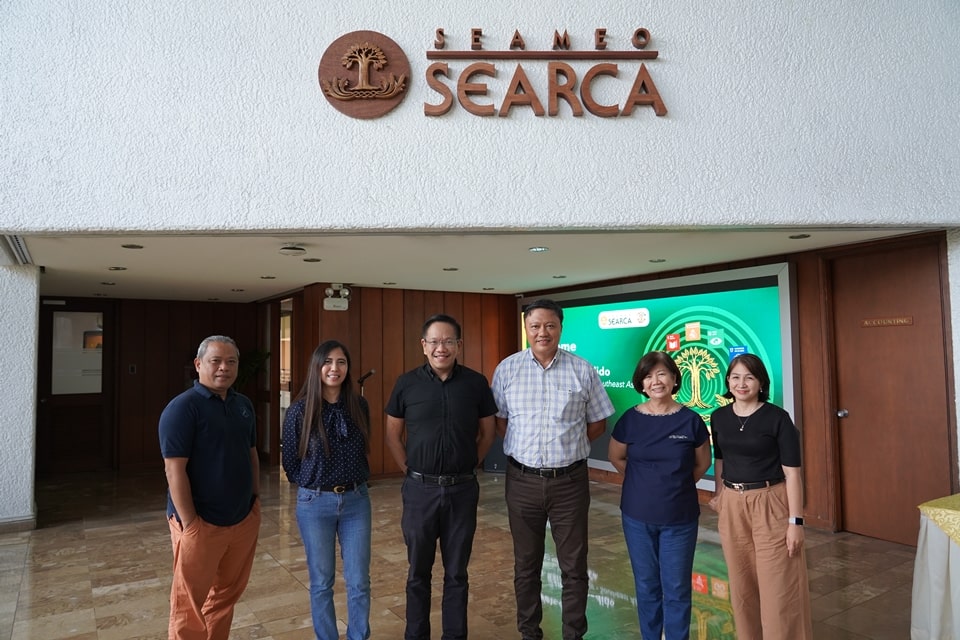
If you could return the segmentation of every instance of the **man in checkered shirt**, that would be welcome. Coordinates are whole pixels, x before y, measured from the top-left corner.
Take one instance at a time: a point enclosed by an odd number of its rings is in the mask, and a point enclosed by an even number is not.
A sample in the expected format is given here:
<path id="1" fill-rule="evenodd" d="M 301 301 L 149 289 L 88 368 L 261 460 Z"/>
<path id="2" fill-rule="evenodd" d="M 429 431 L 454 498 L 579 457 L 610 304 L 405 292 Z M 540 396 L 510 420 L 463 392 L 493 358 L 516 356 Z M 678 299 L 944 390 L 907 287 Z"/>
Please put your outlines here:
<path id="1" fill-rule="evenodd" d="M 559 348 L 563 316 L 562 308 L 552 300 L 537 300 L 524 310 L 524 324 L 529 348 L 504 359 L 495 370 L 492 387 L 498 408 L 497 431 L 504 439 L 504 451 L 508 458 L 505 492 L 515 556 L 515 583 L 518 628 L 524 640 L 542 640 L 542 623 L 541 578 L 547 524 L 549 520 L 562 576 L 562 640 L 580 640 L 587 631 L 586 608 L 588 588 L 587 564 L 589 492 L 588 457 L 592 442 L 606 431 L 606 419 L 615 412 L 595 368 L 584 359 Z"/>

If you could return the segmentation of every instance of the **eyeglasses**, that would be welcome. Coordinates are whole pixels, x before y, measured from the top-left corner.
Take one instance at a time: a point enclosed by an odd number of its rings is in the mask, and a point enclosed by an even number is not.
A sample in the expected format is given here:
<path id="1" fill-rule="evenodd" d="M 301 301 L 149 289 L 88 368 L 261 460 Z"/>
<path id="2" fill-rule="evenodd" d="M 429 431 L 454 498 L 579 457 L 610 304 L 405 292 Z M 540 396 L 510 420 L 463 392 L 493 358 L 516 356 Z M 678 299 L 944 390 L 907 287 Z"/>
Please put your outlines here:
<path id="1" fill-rule="evenodd" d="M 459 340 L 451 339 L 444 340 L 426 340 L 423 342 L 431 348 L 435 349 L 441 345 L 447 349 L 451 349 L 458 344 Z"/>

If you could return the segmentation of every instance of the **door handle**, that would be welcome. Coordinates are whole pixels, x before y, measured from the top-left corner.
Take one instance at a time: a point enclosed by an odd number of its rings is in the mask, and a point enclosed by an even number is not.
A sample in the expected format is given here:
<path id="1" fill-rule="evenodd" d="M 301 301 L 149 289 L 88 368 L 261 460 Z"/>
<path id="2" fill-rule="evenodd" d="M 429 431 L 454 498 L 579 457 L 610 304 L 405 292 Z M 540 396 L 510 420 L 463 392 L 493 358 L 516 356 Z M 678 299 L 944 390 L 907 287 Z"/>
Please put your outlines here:
<path id="1" fill-rule="evenodd" d="M 849 411 L 845 409 L 841 409 L 837 410 L 836 414 L 838 418 L 845 418 L 849 416 Z"/>

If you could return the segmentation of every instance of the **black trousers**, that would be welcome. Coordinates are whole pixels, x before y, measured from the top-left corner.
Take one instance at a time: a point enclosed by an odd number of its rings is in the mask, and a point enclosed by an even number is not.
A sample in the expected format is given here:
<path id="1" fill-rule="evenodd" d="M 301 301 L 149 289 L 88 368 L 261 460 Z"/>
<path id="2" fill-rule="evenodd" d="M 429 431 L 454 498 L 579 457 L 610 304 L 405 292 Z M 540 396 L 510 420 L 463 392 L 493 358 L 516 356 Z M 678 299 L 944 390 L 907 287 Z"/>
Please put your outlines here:
<path id="1" fill-rule="evenodd" d="M 410 566 L 406 586 L 406 621 L 405 640 L 430 640 L 430 615 L 432 570 L 439 541 L 444 572 L 442 607 L 442 640 L 463 640 L 467 639 L 468 567 L 477 523 L 477 509 L 479 497 L 479 485 L 476 479 L 456 485 L 444 486 L 417 481 L 408 477 L 404 480 L 401 490 L 403 507 L 401 524 Z"/>
<path id="2" fill-rule="evenodd" d="M 546 525 L 548 520 L 555 544 L 562 585 L 562 636 L 564 640 L 580 640 L 587 631 L 586 608 L 589 582 L 587 561 L 588 541 L 588 519 L 590 500 L 588 466 L 584 464 L 568 474 L 551 479 L 525 473 L 510 464 L 506 470 L 506 499 L 515 557 L 515 586 L 518 628 L 523 640 L 539 640 L 543 638 L 541 624 L 543 612 L 541 596 L 542 584 L 541 577 L 545 548 Z"/>

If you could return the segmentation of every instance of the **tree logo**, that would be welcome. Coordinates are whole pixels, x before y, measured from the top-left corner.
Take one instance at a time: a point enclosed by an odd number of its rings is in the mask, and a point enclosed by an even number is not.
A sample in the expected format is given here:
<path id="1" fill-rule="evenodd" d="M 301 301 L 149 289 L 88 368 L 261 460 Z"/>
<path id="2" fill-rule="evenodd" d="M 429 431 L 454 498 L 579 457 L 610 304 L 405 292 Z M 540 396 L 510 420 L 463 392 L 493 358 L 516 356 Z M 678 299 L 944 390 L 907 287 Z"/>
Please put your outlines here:
<path id="1" fill-rule="evenodd" d="M 355 31 L 342 36 L 333 42 L 324 53 L 321 59 L 318 73 L 320 85 L 326 98 L 335 109 L 351 117 L 369 119 L 381 117 L 397 106 L 405 96 L 410 72 L 409 62 L 400 47 L 391 39 L 375 31 Z M 340 77 L 345 71 L 352 74 L 345 77 Z"/>
<path id="2" fill-rule="evenodd" d="M 674 359 L 681 372 L 687 372 L 690 383 L 690 396 L 688 401 L 683 404 L 694 409 L 712 409 L 713 403 L 704 401 L 701 381 L 710 381 L 721 372 L 718 362 L 712 353 L 706 349 L 699 347 L 688 347 L 681 351 Z"/>

